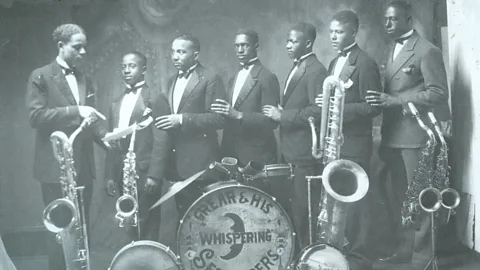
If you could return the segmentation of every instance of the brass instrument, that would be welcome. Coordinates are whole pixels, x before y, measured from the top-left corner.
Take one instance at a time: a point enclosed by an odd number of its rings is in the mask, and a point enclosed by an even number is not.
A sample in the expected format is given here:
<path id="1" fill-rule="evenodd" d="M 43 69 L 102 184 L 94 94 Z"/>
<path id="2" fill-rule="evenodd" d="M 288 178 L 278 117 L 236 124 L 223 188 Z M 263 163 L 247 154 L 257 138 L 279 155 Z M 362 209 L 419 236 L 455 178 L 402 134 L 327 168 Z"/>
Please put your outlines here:
<path id="1" fill-rule="evenodd" d="M 69 137 L 64 133 L 60 131 L 53 132 L 50 137 L 55 157 L 59 161 L 61 172 L 60 180 L 62 187 L 63 198 L 58 199 L 53 201 L 47 205 L 43 212 L 43 221 L 47 229 L 56 234 L 57 241 L 62 244 L 65 260 L 67 270 L 90 270 L 90 264 L 87 229 L 85 217 L 85 212 L 83 198 L 83 187 L 76 184 L 76 172 L 74 167 L 73 152 L 73 143 L 78 134 L 95 120 L 94 116 L 84 119 L 81 125 Z"/>
<path id="2" fill-rule="evenodd" d="M 315 126 L 315 120 L 312 116 L 308 119 L 312 134 L 312 156 L 316 159 L 321 159 L 326 166 L 321 176 L 307 176 L 309 228 L 309 242 L 313 244 L 311 180 L 322 179 L 323 188 L 321 193 L 320 210 L 317 226 L 317 241 L 323 245 L 327 244 L 341 251 L 347 243 L 344 235 L 349 204 L 362 199 L 367 193 L 369 186 L 369 182 L 367 174 L 360 166 L 352 161 L 340 159 L 340 149 L 343 142 L 343 135 L 342 131 L 345 91 L 344 84 L 338 77 L 330 76 L 325 79 L 323 86 L 323 99 L 320 134 L 317 138 Z M 316 257 L 313 253 L 306 255 L 308 249 L 301 253 L 299 259 L 296 263 L 297 267 L 307 266 L 311 263 L 310 257 Z"/>
<path id="3" fill-rule="evenodd" d="M 138 239 L 140 238 L 140 224 L 138 211 L 139 207 L 138 202 L 138 196 L 137 181 L 139 177 L 136 171 L 136 155 L 134 151 L 134 146 L 137 129 L 134 127 L 131 137 L 127 154 L 124 160 L 123 175 L 123 195 L 117 199 L 116 206 L 116 212 L 115 218 L 119 220 L 119 227 L 137 227 Z"/>

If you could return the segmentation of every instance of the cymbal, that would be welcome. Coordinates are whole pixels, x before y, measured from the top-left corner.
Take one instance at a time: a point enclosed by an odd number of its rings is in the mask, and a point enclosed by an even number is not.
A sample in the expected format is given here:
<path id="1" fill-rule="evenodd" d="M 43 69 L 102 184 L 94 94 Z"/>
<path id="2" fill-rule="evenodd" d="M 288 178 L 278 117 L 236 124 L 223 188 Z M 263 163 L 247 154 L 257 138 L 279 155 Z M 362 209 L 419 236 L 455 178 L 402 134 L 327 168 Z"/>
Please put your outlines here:
<path id="1" fill-rule="evenodd" d="M 163 203 L 167 200 L 169 199 L 179 192 L 194 181 L 198 179 L 205 171 L 206 170 L 203 170 L 193 175 L 187 179 L 186 180 L 174 183 L 162 197 L 154 204 L 150 207 L 150 211 L 151 210 L 156 207 Z"/>

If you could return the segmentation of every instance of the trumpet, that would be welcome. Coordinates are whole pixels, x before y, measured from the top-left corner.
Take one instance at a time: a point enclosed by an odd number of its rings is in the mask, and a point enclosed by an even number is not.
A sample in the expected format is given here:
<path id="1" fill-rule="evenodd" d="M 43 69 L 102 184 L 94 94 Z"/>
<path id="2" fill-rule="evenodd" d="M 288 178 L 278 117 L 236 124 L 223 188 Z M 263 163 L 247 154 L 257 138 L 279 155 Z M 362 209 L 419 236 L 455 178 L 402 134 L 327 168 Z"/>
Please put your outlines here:
<path id="1" fill-rule="evenodd" d="M 67 270 L 90 270 L 90 262 L 87 230 L 83 197 L 83 193 L 84 187 L 76 185 L 76 172 L 74 167 L 73 152 L 73 142 L 80 132 L 93 122 L 96 118 L 92 116 L 85 119 L 79 127 L 68 138 L 65 133 L 58 131 L 53 132 L 50 137 L 54 153 L 55 158 L 59 161 L 61 173 L 60 180 L 62 187 L 62 192 L 63 198 L 58 199 L 51 202 L 47 205 L 43 212 L 43 221 L 46 229 L 56 234 L 56 238 L 57 242 L 61 243 L 65 257 L 65 261 Z"/>

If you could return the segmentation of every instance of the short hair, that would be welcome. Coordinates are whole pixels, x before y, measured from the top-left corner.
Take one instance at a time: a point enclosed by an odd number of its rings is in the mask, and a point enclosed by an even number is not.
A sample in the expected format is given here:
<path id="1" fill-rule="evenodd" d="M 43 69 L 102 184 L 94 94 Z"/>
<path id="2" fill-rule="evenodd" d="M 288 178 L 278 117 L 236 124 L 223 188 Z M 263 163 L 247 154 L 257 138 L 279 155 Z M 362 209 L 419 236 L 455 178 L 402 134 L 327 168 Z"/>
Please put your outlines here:
<path id="1" fill-rule="evenodd" d="M 349 24 L 357 33 L 359 26 L 359 21 L 358 17 L 355 12 L 354 12 L 350 10 L 343 10 L 338 12 L 333 15 L 332 21 L 337 21 L 342 24 Z"/>
<path id="2" fill-rule="evenodd" d="M 139 58 L 142 64 L 146 67 L 147 65 L 147 57 L 142 53 L 138 51 L 132 51 L 127 53 L 123 56 L 125 57 L 127 55 L 134 55 Z"/>
<path id="3" fill-rule="evenodd" d="M 312 44 L 315 41 L 316 37 L 316 29 L 314 25 L 310 23 L 302 22 L 300 22 L 296 24 L 289 30 L 295 30 L 293 31 L 301 32 L 307 39 L 311 40 Z"/>
<path id="4" fill-rule="evenodd" d="M 391 7 L 395 8 L 396 9 L 404 11 L 406 16 L 409 17 L 413 16 L 412 15 L 412 8 L 410 4 L 406 1 L 405 1 L 396 0 L 391 2 L 387 5 L 387 9 Z"/>
<path id="5" fill-rule="evenodd" d="M 79 33 L 86 35 L 86 33 L 83 28 L 78 25 L 74 24 L 64 24 L 59 26 L 53 31 L 52 36 L 55 43 L 57 43 L 61 41 L 65 43 L 69 42 L 72 36 L 76 34 L 81 34 Z"/>
<path id="6" fill-rule="evenodd" d="M 192 44 L 194 49 L 199 52 L 200 50 L 200 43 L 198 39 L 192 35 L 190 34 L 183 34 L 175 38 L 175 40 L 181 40 L 190 41 Z"/>
<path id="7" fill-rule="evenodd" d="M 246 35 L 253 44 L 255 44 L 259 43 L 259 39 L 258 34 L 256 31 L 249 29 L 241 29 L 236 32 L 235 36 L 242 35 Z"/>

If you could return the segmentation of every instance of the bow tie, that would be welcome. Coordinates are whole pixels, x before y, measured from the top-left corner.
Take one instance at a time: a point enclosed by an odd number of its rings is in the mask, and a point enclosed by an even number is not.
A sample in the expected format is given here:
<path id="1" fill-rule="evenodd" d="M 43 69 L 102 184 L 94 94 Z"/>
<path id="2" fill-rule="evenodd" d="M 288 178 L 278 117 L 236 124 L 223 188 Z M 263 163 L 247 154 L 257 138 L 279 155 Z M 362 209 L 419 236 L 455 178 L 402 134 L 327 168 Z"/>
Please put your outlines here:
<path id="1" fill-rule="evenodd" d="M 338 52 L 338 57 L 346 57 L 348 53 L 347 51 L 342 51 Z"/>
<path id="2" fill-rule="evenodd" d="M 125 90 L 125 93 L 128 94 L 132 92 L 135 94 L 137 93 L 138 89 L 142 88 L 144 86 L 142 85 L 138 86 L 130 87 L 127 86 Z"/>
<path id="3" fill-rule="evenodd" d="M 301 62 L 302 64 L 303 58 L 302 60 L 294 59 L 293 63 L 295 67 L 296 65 L 297 67 L 300 66 Z"/>
<path id="4" fill-rule="evenodd" d="M 396 37 L 395 42 L 399 44 L 404 45 L 406 41 L 411 37 L 409 36 L 401 38 L 397 38 Z"/>
<path id="5" fill-rule="evenodd" d="M 248 70 L 250 66 L 252 66 L 254 64 L 254 60 L 253 62 L 242 63 L 241 62 L 239 66 L 239 70 L 246 69 L 244 70 Z"/>
<path id="6" fill-rule="evenodd" d="M 72 74 L 70 75 L 75 75 L 75 73 L 74 69 L 73 69 L 62 67 L 63 71 L 64 71 L 64 75 L 66 76 Z"/>
<path id="7" fill-rule="evenodd" d="M 185 72 L 179 72 L 178 74 L 178 78 L 183 78 L 188 79 L 188 78 L 192 72 L 194 70 L 189 70 Z"/>

